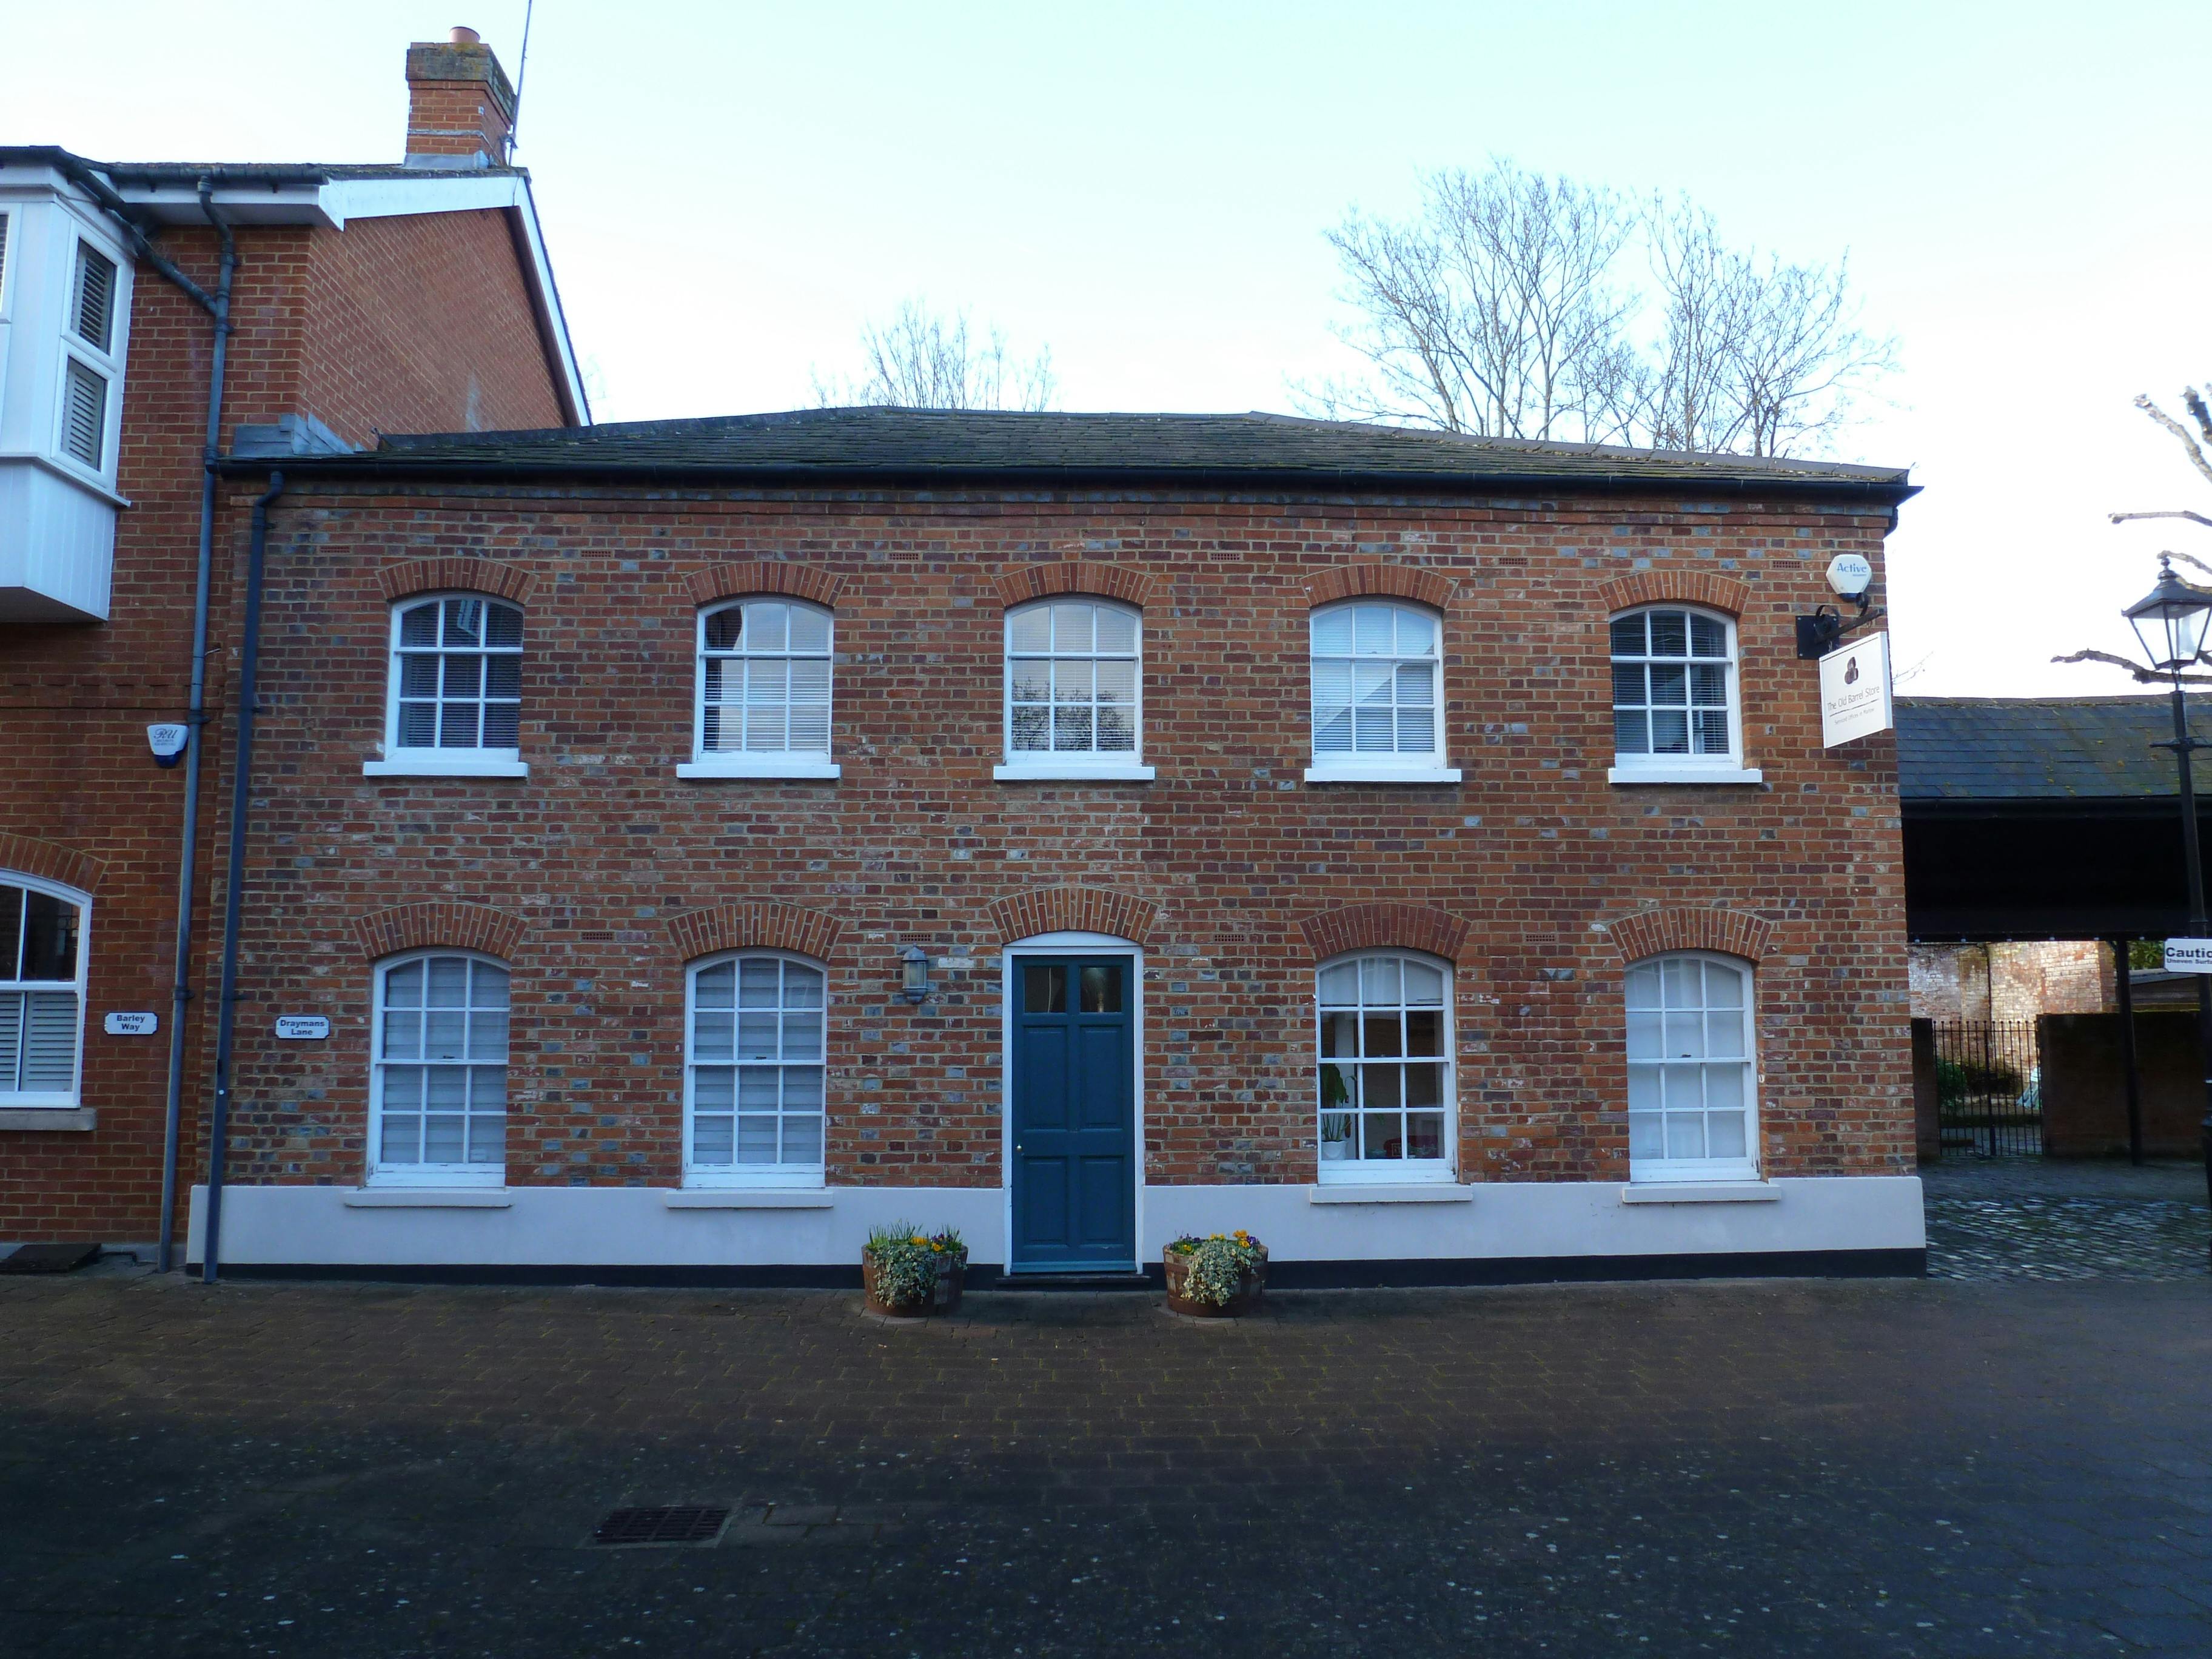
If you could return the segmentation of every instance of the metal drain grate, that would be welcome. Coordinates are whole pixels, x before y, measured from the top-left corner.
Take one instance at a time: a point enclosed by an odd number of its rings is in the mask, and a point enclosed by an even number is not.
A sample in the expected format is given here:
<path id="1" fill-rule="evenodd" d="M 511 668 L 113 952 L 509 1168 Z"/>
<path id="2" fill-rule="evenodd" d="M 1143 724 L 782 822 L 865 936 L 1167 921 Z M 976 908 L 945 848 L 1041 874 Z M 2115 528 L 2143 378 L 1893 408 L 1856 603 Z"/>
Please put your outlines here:
<path id="1" fill-rule="evenodd" d="M 609 1513 L 594 1529 L 591 1544 L 599 1547 L 676 1546 L 711 1544 L 718 1540 L 732 1511 L 726 1506 L 676 1505 L 622 1509 Z"/>

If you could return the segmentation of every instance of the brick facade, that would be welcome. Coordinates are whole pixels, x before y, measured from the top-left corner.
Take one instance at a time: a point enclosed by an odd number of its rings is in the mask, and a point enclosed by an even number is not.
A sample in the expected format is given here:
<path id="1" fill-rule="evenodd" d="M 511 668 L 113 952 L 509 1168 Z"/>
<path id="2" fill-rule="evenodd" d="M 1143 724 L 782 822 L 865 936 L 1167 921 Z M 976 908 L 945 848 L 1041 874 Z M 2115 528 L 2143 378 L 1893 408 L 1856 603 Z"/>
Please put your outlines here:
<path id="1" fill-rule="evenodd" d="M 1762 1162 L 1772 1176 L 1908 1174 L 1913 1167 L 1898 811 L 1890 738 L 1823 750 L 1812 667 L 1795 659 L 1792 616 L 1827 599 L 1821 569 L 1839 551 L 1880 558 L 1886 514 L 1786 502 L 1247 495 L 1186 490 L 696 490 L 673 500 L 598 489 L 345 486 L 304 480 L 273 514 L 259 797 L 253 828 L 234 1177 L 243 1183 L 360 1183 L 365 1176 L 369 985 L 362 919 L 407 914 L 406 940 L 485 948 L 482 912 L 513 920 L 509 1185 L 675 1187 L 681 1181 L 684 961 L 752 942 L 816 957 L 830 971 L 829 1181 L 834 1186 L 1000 1184 L 1001 946 L 1019 937 L 1079 928 L 1144 946 L 1146 1182 L 1310 1183 L 1316 1176 L 1311 999 L 1316 957 L 1391 944 L 1455 962 L 1459 1172 L 1474 1183 L 1618 1181 L 1627 1174 L 1622 988 L 1626 961 L 1657 949 L 1725 951 L 1755 963 Z M 463 560 L 526 574 L 521 749 L 528 779 L 362 777 L 382 738 L 391 568 Z M 1144 609 L 1145 758 L 1153 782 L 1000 782 L 1002 615 L 1009 602 L 1055 592 L 1112 592 Z M 692 733 L 694 618 L 701 603 L 753 591 L 799 592 L 835 608 L 836 781 L 678 781 Z M 1307 786 L 1308 614 L 1319 599 L 1404 592 L 1443 610 L 1449 756 L 1462 786 Z M 1607 612 L 1644 593 L 1721 605 L 1741 616 L 1746 758 L 1763 787 L 1612 786 Z M 270 1042 L 276 1013 L 329 1015 L 328 1043 Z M 931 957 L 931 1000 L 916 1008 L 899 999 L 902 948 Z M 457 920 L 447 940 L 422 931 L 441 906 Z"/>

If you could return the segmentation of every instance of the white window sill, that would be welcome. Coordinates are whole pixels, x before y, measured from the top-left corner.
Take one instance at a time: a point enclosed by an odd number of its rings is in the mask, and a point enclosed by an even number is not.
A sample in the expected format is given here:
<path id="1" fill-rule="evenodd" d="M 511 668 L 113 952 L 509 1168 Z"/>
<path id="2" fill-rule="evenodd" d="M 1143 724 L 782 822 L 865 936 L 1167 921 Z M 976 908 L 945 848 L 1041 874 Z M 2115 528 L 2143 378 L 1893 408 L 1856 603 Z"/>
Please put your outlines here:
<path id="1" fill-rule="evenodd" d="M 1759 785 L 1764 781 L 1761 769 L 1751 768 L 1656 764 L 1649 766 L 1614 766 L 1607 771 L 1607 782 L 1615 785 L 1705 784 L 1709 785 Z"/>
<path id="2" fill-rule="evenodd" d="M 1094 782 L 1098 781 L 1153 781 L 1155 775 L 1154 767 L 1132 763 L 1091 764 L 1070 763 L 1049 764 L 1015 763 L 995 766 L 993 775 L 995 781 L 1004 782 L 1039 781 Z"/>
<path id="3" fill-rule="evenodd" d="M 0 1132 L 89 1132 L 96 1127 L 96 1110 L 70 1106 L 25 1106 L 9 1104 L 0 1106 Z"/>
<path id="4" fill-rule="evenodd" d="M 663 1206 L 671 1210 L 826 1210 L 834 1207 L 834 1198 L 825 1188 L 694 1188 L 663 1191 Z"/>
<path id="5" fill-rule="evenodd" d="M 405 1189 L 396 1187 L 366 1188 L 345 1191 L 341 1200 L 349 1208 L 455 1208 L 502 1209 L 512 1207 L 513 1197 L 504 1187 L 456 1187 Z"/>
<path id="6" fill-rule="evenodd" d="M 791 780 L 835 781 L 842 778 L 842 766 L 825 758 L 809 757 L 781 757 L 764 755 L 755 757 L 722 757 L 680 763 L 675 769 L 678 778 L 694 781 L 771 781 Z"/>
<path id="7" fill-rule="evenodd" d="M 1778 1202 L 1782 1194 L 1776 1185 L 1753 1177 L 1736 1180 L 1663 1182 L 1651 1181 L 1631 1183 L 1621 1188 L 1620 1200 L 1623 1205 Z"/>
<path id="8" fill-rule="evenodd" d="M 1303 779 L 1307 784 L 1363 783 L 1413 785 L 1458 785 L 1462 780 L 1460 768 L 1443 766 L 1407 766 L 1370 763 L 1321 763 L 1305 769 Z"/>
<path id="9" fill-rule="evenodd" d="M 1428 1204 L 1472 1202 L 1474 1193 L 1471 1186 L 1441 1180 L 1433 1182 L 1389 1183 L 1346 1181 L 1317 1185 L 1306 1190 L 1310 1204 Z"/>
<path id="10" fill-rule="evenodd" d="M 446 755 L 433 751 L 418 755 L 405 754 L 395 758 L 364 762 L 363 775 L 375 777 L 451 777 L 526 778 L 530 775 L 529 764 L 512 757 Z"/>

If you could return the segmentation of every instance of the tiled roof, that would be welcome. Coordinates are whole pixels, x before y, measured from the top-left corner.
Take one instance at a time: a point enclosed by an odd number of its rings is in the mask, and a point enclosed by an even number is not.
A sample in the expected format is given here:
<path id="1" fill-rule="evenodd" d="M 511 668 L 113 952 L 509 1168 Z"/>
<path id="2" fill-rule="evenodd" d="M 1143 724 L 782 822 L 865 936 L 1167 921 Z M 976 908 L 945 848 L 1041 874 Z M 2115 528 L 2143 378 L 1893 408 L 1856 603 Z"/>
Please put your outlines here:
<path id="1" fill-rule="evenodd" d="M 1825 495 L 1889 504 L 1915 492 L 1903 469 L 1498 439 L 1254 413 L 1218 415 L 957 411 L 869 406 L 530 431 L 386 436 L 375 452 L 313 461 L 313 472 L 495 473 L 741 476 L 893 476 L 918 480 L 1027 475 L 1065 480 L 1203 479 L 1345 486 L 1610 488 Z"/>
<path id="2" fill-rule="evenodd" d="M 2024 801 L 2173 797 L 2177 787 L 2172 750 L 2152 746 L 2172 738 L 2170 696 L 2160 694 L 2092 699 L 1898 698 L 1896 707 L 1900 797 L 1906 801 Z M 2202 708 L 2191 708 L 2192 725 L 2209 737 Z M 2199 781 L 2200 794 L 2212 781 L 2209 775 Z"/>

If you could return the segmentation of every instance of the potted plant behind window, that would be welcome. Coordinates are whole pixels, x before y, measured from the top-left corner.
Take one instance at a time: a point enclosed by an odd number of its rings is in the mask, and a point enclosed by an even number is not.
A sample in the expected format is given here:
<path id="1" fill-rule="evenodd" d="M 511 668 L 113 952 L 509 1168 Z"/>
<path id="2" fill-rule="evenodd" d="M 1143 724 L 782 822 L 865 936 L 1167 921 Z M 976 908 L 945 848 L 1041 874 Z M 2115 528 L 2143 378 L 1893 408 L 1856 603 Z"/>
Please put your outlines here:
<path id="1" fill-rule="evenodd" d="M 1320 1069 L 1322 1115 L 1321 1118 L 1321 1158 L 1330 1162 L 1351 1158 L 1353 1117 L 1350 1109 L 1350 1092 L 1340 1066 L 1324 1063 Z"/>
<path id="2" fill-rule="evenodd" d="M 947 1227 L 928 1235 L 912 1224 L 898 1223 L 872 1230 L 862 1255 L 866 1307 L 870 1312 L 891 1317 L 918 1318 L 934 1313 L 950 1314 L 957 1311 L 963 1285 L 967 1249 L 957 1231 Z"/>
<path id="3" fill-rule="evenodd" d="M 1237 1317 L 1257 1310 L 1264 1292 L 1267 1252 L 1263 1245 L 1243 1229 L 1226 1234 L 1217 1233 L 1203 1238 L 1186 1234 L 1166 1246 L 1164 1259 L 1168 1306 L 1172 1311 L 1190 1316 L 1209 1318 Z"/>

